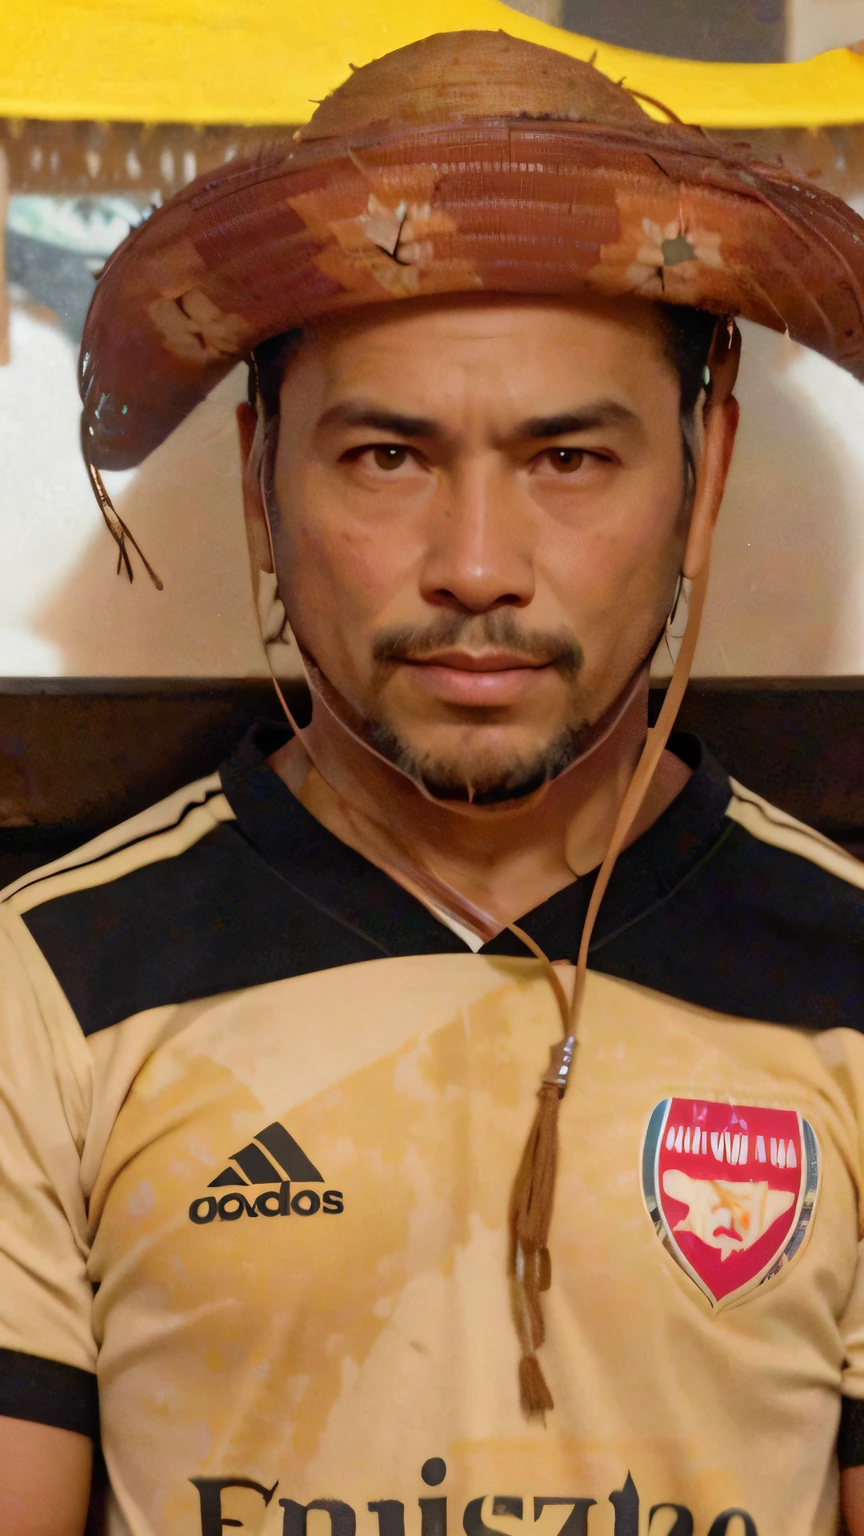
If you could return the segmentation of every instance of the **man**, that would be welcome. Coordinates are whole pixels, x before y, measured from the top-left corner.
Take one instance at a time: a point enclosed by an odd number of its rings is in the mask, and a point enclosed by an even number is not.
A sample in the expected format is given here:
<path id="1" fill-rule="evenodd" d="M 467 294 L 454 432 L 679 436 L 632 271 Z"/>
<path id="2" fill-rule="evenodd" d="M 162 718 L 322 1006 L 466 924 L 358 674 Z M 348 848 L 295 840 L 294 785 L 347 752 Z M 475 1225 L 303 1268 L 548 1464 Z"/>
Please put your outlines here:
<path id="1" fill-rule="evenodd" d="M 138 462 L 241 356 L 251 357 L 251 405 L 240 412 L 251 563 L 266 635 L 291 624 L 313 688 L 312 723 L 296 732 L 264 727 L 216 774 L 8 889 L 3 909 L 1 1528 L 6 1536 L 81 1536 L 98 1420 L 109 1481 L 108 1530 L 135 1534 L 326 1531 L 335 1536 L 509 1536 L 530 1526 L 541 1536 L 789 1536 L 837 1529 L 837 1432 L 848 1530 L 864 1533 L 864 1282 L 860 1269 L 862 866 L 730 780 L 697 742 L 665 736 L 688 667 L 735 425 L 736 312 L 789 329 L 861 375 L 864 358 L 864 227 L 841 203 L 677 126 L 664 127 L 591 68 L 496 33 L 433 38 L 356 72 L 287 148 L 194 185 L 129 238 L 99 281 L 82 354 L 85 453 L 123 555 L 129 538 L 103 493 L 98 467 Z M 670 616 L 670 646 L 682 640 L 668 707 L 647 743 L 647 665 Z"/>

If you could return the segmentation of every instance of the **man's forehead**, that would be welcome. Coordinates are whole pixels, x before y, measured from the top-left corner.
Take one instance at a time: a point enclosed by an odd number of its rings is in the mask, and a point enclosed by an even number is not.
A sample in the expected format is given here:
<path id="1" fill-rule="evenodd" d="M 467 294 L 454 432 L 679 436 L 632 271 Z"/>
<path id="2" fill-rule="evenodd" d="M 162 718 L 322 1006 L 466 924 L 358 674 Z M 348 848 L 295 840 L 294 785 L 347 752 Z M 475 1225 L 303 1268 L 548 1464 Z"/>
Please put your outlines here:
<path id="1" fill-rule="evenodd" d="M 329 415 L 338 403 L 383 390 L 388 396 L 408 387 L 419 401 L 469 384 L 512 397 L 515 408 L 537 390 L 557 392 L 565 382 L 575 402 L 580 389 L 594 393 L 602 382 L 604 396 L 612 389 L 625 397 L 661 370 L 672 378 L 675 372 L 668 358 L 661 318 L 654 303 L 587 299 L 575 302 L 521 296 L 494 298 L 483 296 L 371 307 L 362 313 L 333 318 L 308 329 L 291 357 L 282 382 L 283 390 L 306 392 L 312 384 L 321 407 Z M 494 372 L 500 360 L 509 366 L 505 378 Z"/>
<path id="2" fill-rule="evenodd" d="M 493 340 L 533 326 L 550 329 L 563 322 L 573 331 L 583 328 L 596 332 L 642 334 L 649 343 L 663 340 L 663 323 L 656 303 L 628 296 L 613 299 L 587 293 L 571 298 L 526 294 L 509 295 L 476 293 L 377 304 L 328 316 L 305 329 L 303 343 L 325 347 L 350 344 L 357 338 L 387 340 L 393 336 L 408 333 L 436 338 Z"/>

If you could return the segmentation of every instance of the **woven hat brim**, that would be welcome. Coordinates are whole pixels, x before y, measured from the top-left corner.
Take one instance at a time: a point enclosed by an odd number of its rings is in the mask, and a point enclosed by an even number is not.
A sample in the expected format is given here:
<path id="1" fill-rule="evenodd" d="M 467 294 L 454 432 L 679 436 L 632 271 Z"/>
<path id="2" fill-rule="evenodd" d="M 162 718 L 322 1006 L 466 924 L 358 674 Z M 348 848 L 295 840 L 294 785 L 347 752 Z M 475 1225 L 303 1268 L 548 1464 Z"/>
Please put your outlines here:
<path id="1" fill-rule="evenodd" d="M 110 259 L 98 281 L 83 336 L 80 377 L 87 456 L 101 469 L 131 468 L 152 452 L 228 372 L 264 340 L 330 313 L 376 303 L 458 293 L 637 296 L 741 316 L 781 331 L 830 358 L 864 383 L 864 222 L 841 199 L 695 131 L 649 122 L 637 131 L 569 121 L 482 117 L 444 126 L 391 130 L 383 123 L 347 138 L 279 143 L 253 161 L 234 163 L 193 183 L 131 233 Z"/>

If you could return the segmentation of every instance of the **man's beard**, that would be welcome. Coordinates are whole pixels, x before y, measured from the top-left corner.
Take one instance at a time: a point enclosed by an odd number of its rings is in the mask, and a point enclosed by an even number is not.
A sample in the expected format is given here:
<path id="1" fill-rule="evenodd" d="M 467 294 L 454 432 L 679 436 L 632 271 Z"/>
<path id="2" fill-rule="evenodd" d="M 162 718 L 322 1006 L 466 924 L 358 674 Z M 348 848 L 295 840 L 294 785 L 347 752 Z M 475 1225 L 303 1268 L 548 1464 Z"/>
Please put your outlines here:
<path id="1" fill-rule="evenodd" d="M 470 771 L 464 766 L 418 752 L 386 724 L 371 721 L 367 723 L 367 739 L 379 754 L 421 785 L 434 800 L 458 801 L 479 806 L 492 806 L 525 799 L 555 778 L 580 757 L 591 743 L 594 732 L 589 722 L 566 728 L 549 743 L 530 756 L 515 757 L 506 766 Z"/>
<path id="2" fill-rule="evenodd" d="M 594 726 L 580 716 L 574 699 L 573 716 L 554 737 L 531 752 L 471 768 L 457 760 L 449 761 L 417 750 L 387 722 L 369 717 L 363 723 L 363 736 L 377 752 L 418 783 L 435 799 L 489 806 L 525 799 L 557 776 L 584 753 L 594 736 Z M 573 685 L 583 664 L 583 649 L 571 634 L 520 630 L 511 609 L 501 609 L 478 617 L 446 613 L 432 625 L 419 629 L 393 629 L 380 635 L 372 650 L 383 681 L 393 664 L 415 661 L 461 643 L 466 649 L 501 648 L 517 657 L 553 666 Z"/>

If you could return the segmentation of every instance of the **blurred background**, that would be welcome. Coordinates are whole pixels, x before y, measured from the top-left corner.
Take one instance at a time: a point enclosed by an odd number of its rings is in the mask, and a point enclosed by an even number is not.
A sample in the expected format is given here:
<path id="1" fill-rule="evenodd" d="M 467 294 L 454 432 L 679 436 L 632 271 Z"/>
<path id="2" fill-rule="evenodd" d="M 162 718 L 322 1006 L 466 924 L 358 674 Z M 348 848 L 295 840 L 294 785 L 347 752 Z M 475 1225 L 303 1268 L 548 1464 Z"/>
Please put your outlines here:
<path id="1" fill-rule="evenodd" d="M 519 0 L 516 9 L 552 24 L 632 49 L 692 59 L 755 63 L 804 60 L 817 53 L 854 43 L 864 35 L 864 5 L 861 0 Z"/>
<path id="2" fill-rule="evenodd" d="M 292 130 L 322 90 L 313 75 L 285 111 L 249 122 L 220 98 L 208 121 L 206 69 L 195 74 L 195 106 L 159 120 L 157 80 L 152 112 L 124 106 L 123 79 L 112 95 L 73 60 L 87 12 L 46 0 L 30 55 L 22 0 L 6 0 L 19 18 L 0 51 L 0 190 L 0 830 L 0 853 L 16 864 L 113 818 L 213 765 L 252 714 L 270 708 L 266 663 L 253 611 L 243 538 L 233 406 L 246 389 L 240 369 L 137 471 L 106 477 L 115 502 L 165 583 L 159 594 L 139 571 L 132 587 L 115 573 L 115 552 L 91 495 L 78 450 L 77 352 L 95 275 L 115 246 L 149 210 L 200 174 Z M 860 684 L 864 671 L 864 392 L 846 374 L 782 337 L 745 324 L 741 379 L 742 427 L 724 512 L 689 717 L 753 785 L 849 841 L 864 840 L 864 786 Z M 779 157 L 864 212 L 864 0 L 516 0 L 509 10 L 495 0 L 476 0 L 477 19 L 451 0 L 429 1 L 411 36 L 456 25 L 504 25 L 545 42 L 565 44 L 584 57 L 597 45 L 599 68 L 669 82 L 664 101 L 717 136 L 750 142 L 762 158 Z M 371 56 L 399 44 L 385 0 L 377 9 L 342 0 L 346 27 L 369 26 Z M 187 0 L 182 48 L 226 17 L 225 0 Z M 290 50 L 291 8 L 252 0 L 232 24 L 276 25 Z M 71 16 L 69 86 L 52 23 Z M 288 679 L 299 675 L 291 647 L 276 647 L 269 660 Z M 58 73 L 38 79 L 39 48 Z M 106 9 L 133 17 L 137 7 L 105 0 Z M 126 70 L 138 88 L 132 31 Z M 309 51 L 318 72 L 337 67 Z"/>

